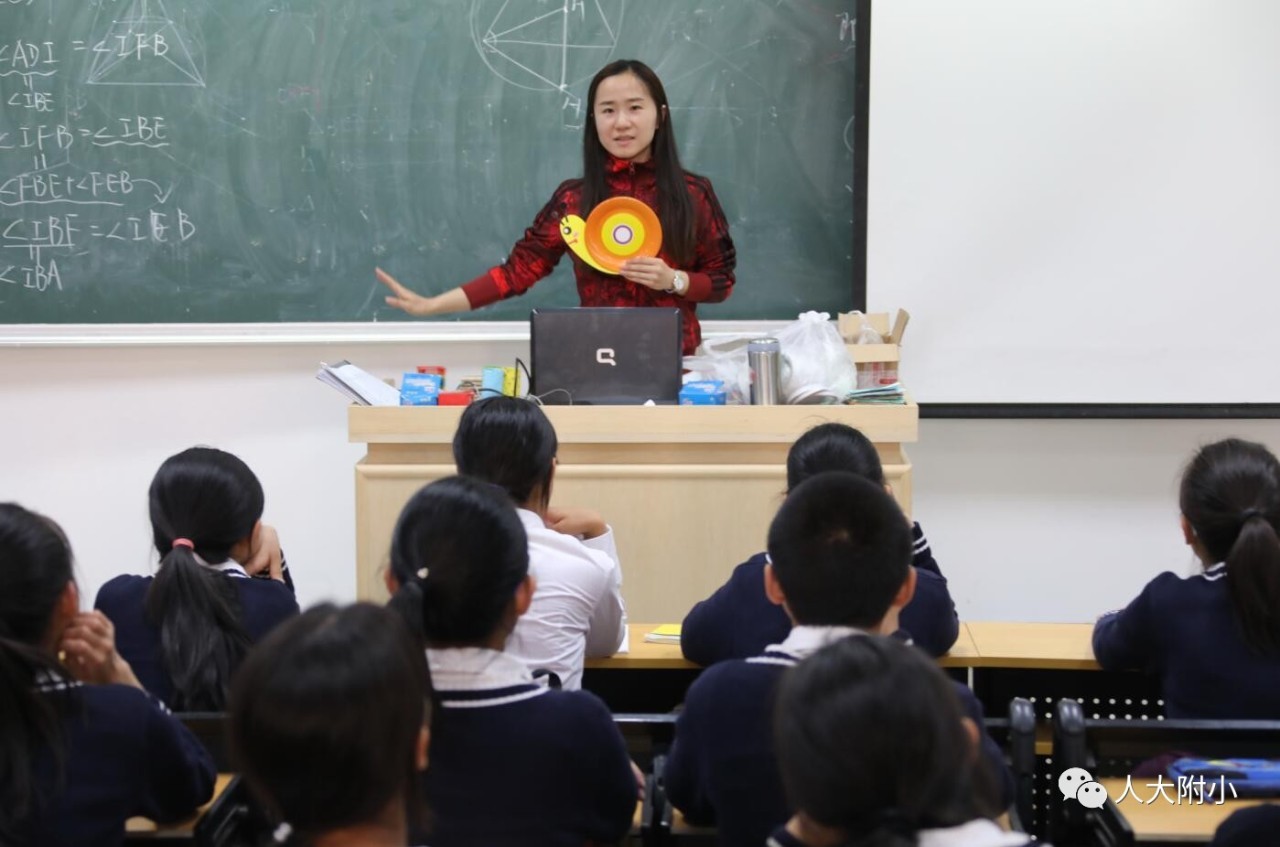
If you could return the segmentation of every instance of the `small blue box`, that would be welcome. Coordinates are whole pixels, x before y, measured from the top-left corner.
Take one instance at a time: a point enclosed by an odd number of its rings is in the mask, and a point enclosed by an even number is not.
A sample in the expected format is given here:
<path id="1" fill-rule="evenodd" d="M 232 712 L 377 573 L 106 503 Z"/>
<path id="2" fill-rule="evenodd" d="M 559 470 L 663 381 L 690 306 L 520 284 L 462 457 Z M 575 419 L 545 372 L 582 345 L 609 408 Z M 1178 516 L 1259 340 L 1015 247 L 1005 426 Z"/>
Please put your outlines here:
<path id="1" fill-rule="evenodd" d="M 694 381 L 684 384 L 679 394 L 679 405 L 726 405 L 727 397 L 723 382 L 718 380 L 707 380 L 703 381 Z"/>
<path id="2" fill-rule="evenodd" d="M 438 405 L 438 397 L 443 385 L 442 375 L 436 374 L 409 373 L 403 374 L 400 396 L 400 405 L 405 406 Z"/>

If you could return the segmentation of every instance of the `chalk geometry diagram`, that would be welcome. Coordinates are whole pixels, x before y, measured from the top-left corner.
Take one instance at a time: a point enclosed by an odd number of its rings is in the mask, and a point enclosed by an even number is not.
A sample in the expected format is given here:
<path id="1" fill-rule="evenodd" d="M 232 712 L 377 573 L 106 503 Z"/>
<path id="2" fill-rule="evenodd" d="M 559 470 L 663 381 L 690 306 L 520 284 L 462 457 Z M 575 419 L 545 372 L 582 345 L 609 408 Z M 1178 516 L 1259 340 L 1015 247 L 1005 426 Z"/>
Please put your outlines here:
<path id="1" fill-rule="evenodd" d="M 133 0 L 123 16 L 113 21 L 106 34 L 95 42 L 92 48 L 94 55 L 86 82 L 93 85 L 155 86 L 184 86 L 205 87 L 205 82 L 188 46 L 190 38 L 168 14 L 162 0 Z"/>
<path id="2" fill-rule="evenodd" d="M 569 95 L 570 86 L 590 78 L 605 62 L 616 47 L 626 0 L 564 0 L 552 3 L 540 0 L 474 0 L 471 12 L 472 38 L 484 62 L 499 77 L 517 87 L 537 91 L 558 91 Z"/>

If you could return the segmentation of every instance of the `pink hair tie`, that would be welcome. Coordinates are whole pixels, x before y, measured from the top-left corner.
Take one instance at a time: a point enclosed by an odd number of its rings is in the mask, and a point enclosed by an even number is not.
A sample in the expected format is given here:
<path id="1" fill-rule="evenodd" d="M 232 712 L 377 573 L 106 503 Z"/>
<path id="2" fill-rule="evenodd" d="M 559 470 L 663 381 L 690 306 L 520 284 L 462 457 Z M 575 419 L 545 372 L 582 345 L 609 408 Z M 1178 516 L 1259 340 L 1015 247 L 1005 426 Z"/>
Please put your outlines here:
<path id="1" fill-rule="evenodd" d="M 175 538 L 172 543 L 172 548 L 185 547 L 194 551 L 195 544 L 190 539 L 184 538 Z"/>

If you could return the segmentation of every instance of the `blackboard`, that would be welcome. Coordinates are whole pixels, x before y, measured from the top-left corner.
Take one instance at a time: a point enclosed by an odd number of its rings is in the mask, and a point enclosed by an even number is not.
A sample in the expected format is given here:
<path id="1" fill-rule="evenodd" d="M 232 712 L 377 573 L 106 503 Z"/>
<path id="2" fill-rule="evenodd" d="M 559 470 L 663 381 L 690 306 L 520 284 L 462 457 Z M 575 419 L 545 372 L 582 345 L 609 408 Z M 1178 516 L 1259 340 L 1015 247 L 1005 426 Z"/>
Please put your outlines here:
<path id="1" fill-rule="evenodd" d="M 855 148 L 866 114 L 854 115 L 859 54 L 854 0 L 117 0 L 0 0 L 0 324 L 366 321 L 404 319 L 385 305 L 372 268 L 380 264 L 423 293 L 444 291 L 499 263 L 559 182 L 580 172 L 583 99 L 592 73 L 612 58 L 637 57 L 655 67 L 667 87 L 683 163 L 712 180 L 731 224 L 738 251 L 738 285 L 729 302 L 701 309 L 704 319 L 786 317 L 806 308 L 849 309 L 864 265 L 857 233 L 866 188 L 855 184 Z M 528 294 L 472 314 L 487 320 L 524 318 L 533 306 L 577 304 L 568 258 Z"/>

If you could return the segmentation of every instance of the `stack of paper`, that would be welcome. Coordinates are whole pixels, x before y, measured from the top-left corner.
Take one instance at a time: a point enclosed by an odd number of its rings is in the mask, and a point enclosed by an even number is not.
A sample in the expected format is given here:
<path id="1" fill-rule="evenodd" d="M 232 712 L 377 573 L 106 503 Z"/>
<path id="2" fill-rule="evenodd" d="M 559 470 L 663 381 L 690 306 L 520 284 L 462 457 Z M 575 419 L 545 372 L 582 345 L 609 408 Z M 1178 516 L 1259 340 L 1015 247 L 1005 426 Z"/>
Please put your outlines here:
<path id="1" fill-rule="evenodd" d="M 659 626 L 644 636 L 644 641 L 652 643 L 680 644 L 681 624 L 665 624 Z"/>
<path id="2" fill-rule="evenodd" d="M 318 380 L 337 389 L 358 405 L 379 406 L 400 406 L 400 393 L 397 389 L 347 361 L 343 360 L 333 365 L 323 363 L 315 376 Z"/>
<path id="3" fill-rule="evenodd" d="M 904 392 L 900 383 L 896 382 L 891 384 L 862 389 L 858 389 L 848 392 L 843 401 L 847 404 L 862 404 L 901 405 L 906 403 Z"/>

